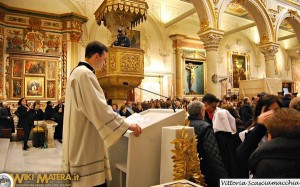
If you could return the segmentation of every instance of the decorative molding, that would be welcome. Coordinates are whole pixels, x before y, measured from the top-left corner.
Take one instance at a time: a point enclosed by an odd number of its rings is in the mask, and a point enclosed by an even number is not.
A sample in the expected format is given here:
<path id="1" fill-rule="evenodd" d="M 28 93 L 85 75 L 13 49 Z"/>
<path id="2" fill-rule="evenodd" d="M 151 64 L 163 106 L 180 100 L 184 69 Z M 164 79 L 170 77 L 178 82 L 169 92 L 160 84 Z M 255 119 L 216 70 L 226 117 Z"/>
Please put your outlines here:
<path id="1" fill-rule="evenodd" d="M 203 41 L 205 50 L 210 51 L 208 50 L 212 50 L 217 51 L 221 40 L 224 33 L 223 31 L 212 29 L 211 29 L 207 31 L 202 33 L 199 33 L 200 40 Z"/>
<path id="2" fill-rule="evenodd" d="M 4 50 L 4 36 L 3 27 L 0 26 L 0 99 L 4 99 L 5 94 L 4 83 L 4 55 L 3 56 Z"/>
<path id="3" fill-rule="evenodd" d="M 166 61 L 167 57 L 172 53 L 168 50 L 163 50 L 159 49 L 159 53 L 161 57 L 162 55 L 163 59 L 163 62 L 166 63 Z"/>
<path id="4" fill-rule="evenodd" d="M 266 61 L 273 60 L 274 60 L 275 56 L 278 51 L 279 47 L 279 44 L 273 43 L 270 42 L 270 43 L 262 45 L 259 46 L 260 51 L 263 53 Z"/>
<path id="5" fill-rule="evenodd" d="M 200 30 L 203 31 L 204 31 L 209 28 L 209 22 L 208 18 L 204 18 L 200 20 Z"/>
<path id="6" fill-rule="evenodd" d="M 82 36 L 82 33 L 78 32 L 71 32 L 70 35 L 70 41 L 73 42 L 79 42 Z"/>
<path id="7" fill-rule="evenodd" d="M 61 80 L 61 98 L 65 98 L 66 91 L 67 75 L 67 42 L 65 39 L 62 43 L 62 57 L 61 66 L 62 64 L 61 73 L 61 79 L 58 80 Z"/>
<path id="8" fill-rule="evenodd" d="M 260 44 L 262 45 L 270 42 L 270 37 L 268 35 L 264 35 L 260 37 Z"/>
<path id="9" fill-rule="evenodd" d="M 126 72 L 139 72 L 140 68 L 140 55 L 126 54 L 121 54 L 121 63 L 120 61 L 121 67 L 121 71 Z"/>
<path id="10" fill-rule="evenodd" d="M 113 55 L 109 55 L 109 59 L 110 71 L 112 71 L 116 70 L 116 60 L 114 55 L 112 54 Z"/>

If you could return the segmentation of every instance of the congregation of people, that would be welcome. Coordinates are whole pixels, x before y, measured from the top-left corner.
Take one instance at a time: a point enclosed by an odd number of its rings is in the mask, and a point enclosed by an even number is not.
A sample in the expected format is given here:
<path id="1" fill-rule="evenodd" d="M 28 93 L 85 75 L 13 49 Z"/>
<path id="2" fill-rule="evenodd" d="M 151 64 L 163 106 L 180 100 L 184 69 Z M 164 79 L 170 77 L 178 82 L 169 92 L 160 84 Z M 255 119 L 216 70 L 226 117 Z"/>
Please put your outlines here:
<path id="1" fill-rule="evenodd" d="M 197 149 L 199 154 L 201 172 L 205 176 L 205 180 L 209 187 L 219 186 L 219 179 L 228 178 L 300 178 L 300 154 L 298 150 L 300 149 L 300 98 L 295 97 L 291 93 L 287 93 L 282 97 L 265 93 L 261 93 L 251 98 L 246 97 L 241 100 L 234 96 L 219 99 L 214 95 L 208 93 L 204 95 L 202 99 L 194 98 L 190 101 L 185 98 L 181 99 L 159 99 L 135 103 L 130 100 L 120 107 L 116 103 L 111 104 L 113 111 L 119 114 L 125 118 L 135 113 L 139 113 L 148 109 L 171 109 L 173 108 L 186 110 L 187 116 L 187 125 L 192 126 L 198 139 Z M 60 99 L 57 105 L 53 108 L 52 102 L 48 101 L 44 113 L 41 109 L 39 100 L 32 104 L 28 104 L 25 98 L 20 98 L 17 109 L 15 112 L 19 119 L 17 126 L 24 129 L 24 151 L 28 148 L 27 144 L 29 135 L 35 120 L 55 120 L 58 124 L 55 130 L 55 138 L 61 141 L 62 135 L 64 105 Z M 9 106 L 4 101 L 0 107 L 1 117 L 1 128 L 5 127 L 12 127 L 12 117 Z"/>
<path id="2" fill-rule="evenodd" d="M 53 120 L 58 124 L 55 128 L 54 138 L 58 140 L 58 141 L 62 143 L 63 118 L 64 114 L 64 106 L 62 100 L 58 100 L 57 104 L 54 108 L 52 101 L 47 101 L 45 109 L 45 113 L 41 108 L 41 102 L 38 100 L 32 103 L 28 103 L 25 98 L 21 98 L 18 102 L 18 106 L 13 114 L 11 113 L 10 106 L 5 102 L 0 103 L 0 117 L 1 115 L 0 122 L 0 136 L 3 136 L 3 132 L 2 129 L 10 129 L 11 133 L 14 133 L 16 128 L 22 131 L 24 135 L 22 136 L 23 142 L 23 150 L 27 150 L 29 148 L 28 143 L 29 136 L 31 131 L 34 126 L 34 121 L 49 120 Z M 17 124 L 15 127 L 13 117 L 14 115 L 17 116 Z"/>
<path id="3" fill-rule="evenodd" d="M 201 171 L 205 176 L 205 180 L 209 187 L 219 186 L 219 179 L 228 178 L 300 178 L 300 155 L 299 151 L 300 145 L 300 98 L 295 97 L 290 93 L 285 93 L 283 97 L 265 93 L 263 92 L 251 98 L 246 97 L 242 99 L 237 99 L 237 97 L 224 97 L 220 99 L 211 94 L 206 94 L 202 99 L 194 98 L 190 101 L 184 98 L 182 99 L 153 100 L 135 103 L 129 101 L 118 110 L 118 104 L 112 104 L 113 110 L 126 118 L 134 113 L 139 113 L 150 108 L 163 109 L 172 108 L 172 101 L 177 109 L 186 109 L 188 116 L 188 125 L 193 127 L 198 139 L 198 143 L 197 148 L 199 155 Z"/>

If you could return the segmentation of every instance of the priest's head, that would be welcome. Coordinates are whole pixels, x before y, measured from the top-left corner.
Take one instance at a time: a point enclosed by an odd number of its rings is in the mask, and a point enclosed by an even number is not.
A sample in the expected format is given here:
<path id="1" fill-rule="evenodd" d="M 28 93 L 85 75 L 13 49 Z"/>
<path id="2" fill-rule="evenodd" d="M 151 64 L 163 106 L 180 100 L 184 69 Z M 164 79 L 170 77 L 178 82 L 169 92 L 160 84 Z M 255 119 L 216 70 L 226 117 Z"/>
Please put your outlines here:
<path id="1" fill-rule="evenodd" d="M 92 41 L 94 42 L 90 42 L 86 47 L 85 54 L 85 58 L 86 62 L 87 62 L 95 69 L 102 70 L 105 64 L 105 60 L 107 55 L 108 49 L 105 45 L 100 42 L 96 41 Z"/>

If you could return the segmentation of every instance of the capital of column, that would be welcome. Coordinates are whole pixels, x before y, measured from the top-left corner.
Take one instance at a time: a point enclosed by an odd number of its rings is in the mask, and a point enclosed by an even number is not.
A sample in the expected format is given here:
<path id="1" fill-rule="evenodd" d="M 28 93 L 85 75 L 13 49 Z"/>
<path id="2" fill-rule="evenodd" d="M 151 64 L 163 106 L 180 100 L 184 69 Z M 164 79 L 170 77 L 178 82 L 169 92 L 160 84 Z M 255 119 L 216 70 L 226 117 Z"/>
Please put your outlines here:
<path id="1" fill-rule="evenodd" d="M 82 33 L 78 32 L 74 32 L 70 33 L 70 41 L 73 42 L 79 42 L 82 36 Z"/>
<path id="2" fill-rule="evenodd" d="M 219 46 L 219 44 L 221 40 L 224 33 L 225 32 L 221 30 L 211 29 L 210 29 L 203 32 L 198 33 L 199 36 L 201 41 L 203 41 L 205 50 L 208 51 L 217 51 Z"/>
<path id="3" fill-rule="evenodd" d="M 260 51 L 264 54 L 265 60 L 274 60 L 275 56 L 278 51 L 280 45 L 279 44 L 270 42 L 271 43 L 267 43 L 259 46 Z"/>

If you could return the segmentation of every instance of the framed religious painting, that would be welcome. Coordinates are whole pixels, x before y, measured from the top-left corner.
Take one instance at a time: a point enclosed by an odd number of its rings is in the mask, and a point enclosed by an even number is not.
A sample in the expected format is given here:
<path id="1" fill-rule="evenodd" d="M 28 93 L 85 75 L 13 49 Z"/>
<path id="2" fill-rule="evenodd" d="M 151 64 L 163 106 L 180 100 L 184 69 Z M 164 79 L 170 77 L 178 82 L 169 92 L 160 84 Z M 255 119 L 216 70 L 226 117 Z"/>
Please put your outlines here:
<path id="1" fill-rule="evenodd" d="M 241 80 L 248 80 L 249 78 L 249 70 L 250 66 L 249 59 L 249 55 L 245 53 L 231 52 L 230 51 L 229 60 L 229 65 L 230 79 L 233 91 L 239 89 L 239 84 Z"/>
<path id="2" fill-rule="evenodd" d="M 49 80 L 50 79 L 56 79 L 57 66 L 57 62 L 55 61 L 49 61 L 47 64 L 47 73 L 46 71 L 47 75 L 47 79 Z"/>
<path id="3" fill-rule="evenodd" d="M 13 79 L 12 82 L 12 98 L 21 98 L 23 94 L 22 91 L 23 93 L 23 80 L 21 79 Z"/>
<path id="4" fill-rule="evenodd" d="M 28 98 L 44 98 L 44 91 L 45 89 L 44 80 L 45 82 L 44 77 L 32 76 L 25 76 L 25 97 Z"/>
<path id="5" fill-rule="evenodd" d="M 133 48 L 140 48 L 140 31 L 132 30 L 126 30 L 126 33 L 129 39 L 130 39 L 131 45 L 130 47 Z"/>
<path id="6" fill-rule="evenodd" d="M 47 92 L 46 96 L 47 98 L 52 99 L 56 98 L 56 83 L 55 79 L 54 81 L 49 81 L 48 79 L 47 84 L 47 86 L 46 91 L 47 89 L 46 94 Z"/>
<path id="7" fill-rule="evenodd" d="M 15 59 L 13 60 L 12 71 L 12 77 L 17 78 L 22 78 L 23 74 L 23 62 L 24 60 L 19 59 Z"/>
<path id="8" fill-rule="evenodd" d="M 45 73 L 45 65 L 46 61 L 38 60 L 26 60 L 25 63 L 25 74 L 42 75 L 46 74 Z"/>

